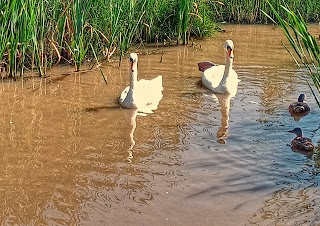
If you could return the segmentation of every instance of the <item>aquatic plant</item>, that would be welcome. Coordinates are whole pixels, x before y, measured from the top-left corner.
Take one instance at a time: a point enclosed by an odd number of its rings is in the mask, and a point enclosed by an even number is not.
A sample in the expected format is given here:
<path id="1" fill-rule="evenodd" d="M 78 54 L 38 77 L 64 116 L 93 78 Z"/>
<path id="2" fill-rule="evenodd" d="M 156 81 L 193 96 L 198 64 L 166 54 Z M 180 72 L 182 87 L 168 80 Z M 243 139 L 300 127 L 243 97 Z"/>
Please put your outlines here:
<path id="1" fill-rule="evenodd" d="M 263 11 L 266 16 L 275 23 L 279 25 L 286 37 L 294 51 L 293 53 L 283 42 L 284 46 L 288 51 L 298 66 L 302 69 L 302 66 L 307 69 L 310 76 L 319 94 L 320 94 L 320 51 L 316 38 L 309 33 L 308 30 L 307 25 L 302 17 L 300 13 L 297 14 L 290 10 L 289 10 L 288 6 L 280 6 L 287 14 L 286 19 L 283 18 L 270 2 L 268 2 L 272 12 L 275 17 L 275 20 L 267 13 Z M 311 86 L 307 77 L 305 77 L 314 96 L 320 108 L 320 103 L 315 92 L 313 90 Z"/>

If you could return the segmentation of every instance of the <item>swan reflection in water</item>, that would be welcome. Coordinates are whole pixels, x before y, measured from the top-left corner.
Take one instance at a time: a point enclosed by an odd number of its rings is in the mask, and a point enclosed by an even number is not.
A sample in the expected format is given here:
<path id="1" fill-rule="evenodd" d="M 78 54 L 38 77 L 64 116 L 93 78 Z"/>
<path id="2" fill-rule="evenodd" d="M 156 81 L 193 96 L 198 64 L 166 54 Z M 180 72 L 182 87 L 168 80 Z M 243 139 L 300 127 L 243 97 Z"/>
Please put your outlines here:
<path id="1" fill-rule="evenodd" d="M 230 116 L 229 112 L 230 112 L 231 99 L 235 97 L 237 93 L 238 85 L 238 80 L 230 91 L 229 89 L 229 93 L 224 94 L 216 93 L 211 94 L 210 96 L 218 102 L 220 106 L 221 116 L 221 124 L 217 132 L 217 142 L 221 144 L 225 144 L 226 143 L 226 139 L 228 135 L 229 122 Z"/>
<path id="2" fill-rule="evenodd" d="M 135 108 L 132 112 L 131 116 L 130 121 L 131 130 L 129 135 L 130 141 L 130 145 L 128 151 L 128 155 L 127 159 L 131 164 L 133 157 L 133 151 L 132 151 L 136 143 L 134 139 L 134 133 L 137 126 L 137 122 L 136 122 L 138 114 L 140 116 L 147 116 L 147 114 L 145 113 L 140 112 L 136 109 Z"/>
<path id="3" fill-rule="evenodd" d="M 222 116 L 221 121 L 221 125 L 218 130 L 217 133 L 217 139 L 218 143 L 224 144 L 226 143 L 225 139 L 226 139 L 228 134 L 229 120 L 230 105 L 231 99 L 231 95 L 229 94 L 215 94 L 219 102 L 221 114 Z"/>
<path id="4" fill-rule="evenodd" d="M 138 114 L 138 112 L 136 109 L 132 111 L 131 120 L 130 118 L 131 131 L 129 137 L 130 135 L 130 146 L 128 150 L 128 154 L 129 154 L 127 158 L 130 163 L 132 162 L 133 156 L 132 149 L 133 149 L 135 145 L 134 134 L 137 124 L 136 123 L 136 118 Z"/>
<path id="5" fill-rule="evenodd" d="M 130 118 L 130 122 L 131 130 L 129 136 L 130 141 L 130 145 L 128 149 L 128 155 L 127 160 L 131 163 L 134 156 L 133 155 L 133 149 L 136 143 L 135 139 L 134 138 L 134 133 L 136 129 L 137 125 L 137 116 L 147 117 L 148 114 L 140 111 L 139 109 L 133 109 L 131 112 Z M 152 110 L 156 110 L 156 109 L 158 105 L 156 105 L 154 109 L 153 107 Z"/>

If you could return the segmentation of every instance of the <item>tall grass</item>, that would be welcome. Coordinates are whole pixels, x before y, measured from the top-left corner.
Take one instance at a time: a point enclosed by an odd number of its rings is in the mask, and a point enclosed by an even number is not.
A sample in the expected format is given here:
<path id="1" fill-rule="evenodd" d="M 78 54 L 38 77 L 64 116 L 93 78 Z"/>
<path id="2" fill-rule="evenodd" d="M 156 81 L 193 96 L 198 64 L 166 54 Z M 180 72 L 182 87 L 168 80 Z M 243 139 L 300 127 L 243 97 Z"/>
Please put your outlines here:
<path id="1" fill-rule="evenodd" d="M 306 68 L 314 84 L 318 91 L 318 94 L 320 94 L 320 50 L 316 38 L 309 33 L 307 26 L 302 16 L 298 10 L 298 14 L 297 14 L 290 10 L 288 6 L 281 5 L 280 7 L 286 14 L 285 20 L 270 2 L 269 5 L 272 12 L 275 17 L 275 19 L 265 12 L 263 12 L 267 17 L 280 26 L 283 31 L 293 50 L 293 51 L 284 45 L 298 66 Z M 307 76 L 306 79 L 320 108 L 320 103 L 315 92 L 314 93 L 310 85 Z"/>
<path id="2" fill-rule="evenodd" d="M 22 21 L 27 24 L 31 30 L 29 34 L 31 37 L 33 49 L 29 52 L 33 55 L 32 64 L 36 66 L 40 75 L 41 76 L 45 75 L 47 66 L 46 43 L 46 35 L 48 32 L 49 27 L 45 26 L 46 20 L 46 14 L 42 13 L 45 9 L 44 1 L 38 1 L 40 2 L 30 0 L 29 2 L 27 1 L 24 5 L 28 8 L 25 11 L 25 13 L 30 15 L 30 21 L 26 20 Z M 24 44 L 29 44 L 26 38 Z"/>
<path id="3" fill-rule="evenodd" d="M 210 1 L 211 5 L 211 10 L 215 12 L 215 17 L 217 21 L 226 21 L 238 23 L 256 23 L 267 22 L 265 15 L 260 11 L 262 10 L 268 14 L 273 14 L 268 4 L 267 0 L 229 0 L 227 1 L 221 0 L 219 1 Z M 312 21 L 314 22 L 319 20 L 320 12 L 320 5 L 318 1 L 310 0 L 303 0 L 305 1 L 297 0 L 270 0 L 270 2 L 280 14 L 282 17 L 287 16 L 285 12 L 281 11 L 280 2 L 284 5 L 287 5 L 292 11 L 300 10 L 302 18 L 307 21 Z"/>
<path id="4" fill-rule="evenodd" d="M 0 27 L 1 33 L 0 56 L 2 71 L 2 76 L 16 77 L 19 70 L 22 75 L 24 69 L 27 68 L 31 69 L 36 68 L 42 77 L 46 72 L 49 53 L 48 44 L 49 36 L 53 29 L 51 23 L 48 24 L 47 11 L 48 13 L 47 6 L 44 1 L 26 0 L 13 0 L 9 1 L 3 1 L 0 4 L 1 15 L 0 16 Z"/>
<path id="5" fill-rule="evenodd" d="M 194 35 L 199 37 L 203 37 L 207 35 L 212 34 L 213 30 L 218 29 L 218 26 L 216 26 L 212 19 L 214 16 L 209 6 L 210 1 L 200 0 L 190 1 L 192 0 L 180 0 L 179 14 L 178 35 L 178 40 L 183 44 L 188 44 L 190 37 Z"/>
<path id="6" fill-rule="evenodd" d="M 191 35 L 206 35 L 212 31 L 213 23 L 212 18 L 209 14 L 208 0 L 46 0 L 42 1 L 34 0 L 10 0 L 8 1 L 0 1 L 0 64 L 2 77 L 8 76 L 15 77 L 27 70 L 36 70 L 40 76 L 45 76 L 51 67 L 63 61 L 74 65 L 76 71 L 81 70 L 82 65 L 86 58 L 93 58 L 98 62 L 103 58 L 109 60 L 115 53 L 121 57 L 127 52 L 133 43 L 148 42 L 156 42 L 166 40 L 183 40 L 183 43 L 187 43 Z"/>
<path id="7" fill-rule="evenodd" d="M 187 34 L 188 30 L 188 26 L 190 18 L 190 14 L 191 10 L 190 11 L 191 5 L 191 0 L 182 0 L 180 1 L 179 14 L 179 26 L 178 33 L 179 31 L 178 38 L 180 40 L 182 40 L 182 43 L 185 44 L 188 42 L 188 38 Z"/>
<path id="8" fill-rule="evenodd" d="M 145 6 L 146 0 L 142 0 L 139 5 L 135 0 L 129 0 L 129 4 L 123 4 L 121 8 L 120 9 L 126 12 L 127 12 L 125 20 L 126 21 L 121 27 L 121 29 L 119 35 L 119 42 L 120 60 L 123 55 L 130 47 L 133 41 L 138 41 L 139 36 L 136 31 L 137 31 L 138 26 L 142 24 L 141 23 L 142 18 L 145 13 Z"/>
<path id="9" fill-rule="evenodd" d="M 172 0 L 148 0 L 146 3 L 145 17 L 143 19 L 142 39 L 143 41 L 156 42 L 162 40 L 169 40 L 176 37 L 176 28 L 179 23 L 179 19 L 177 16 L 180 9 L 179 8 L 180 1 Z"/>
<path id="10" fill-rule="evenodd" d="M 191 36 L 198 36 L 202 37 L 212 33 L 216 26 L 213 20 L 243 22 L 261 22 L 267 20 L 260 10 L 261 9 L 273 16 L 273 13 L 265 0 L 245 0 L 241 1 L 235 0 L 226 1 L 220 0 L 45 0 L 41 1 L 35 0 L 9 0 L 0 2 L 0 71 L 2 77 L 9 76 L 14 77 L 23 74 L 25 70 L 36 70 L 40 76 L 46 75 L 49 69 L 56 64 L 63 61 L 74 65 L 76 71 L 80 70 L 85 59 L 93 58 L 98 62 L 104 59 L 108 60 L 114 55 L 122 56 L 129 50 L 133 43 L 172 41 L 177 41 L 187 44 Z M 320 4 L 312 0 L 282 0 L 294 10 L 301 9 L 301 17 L 306 20 L 315 20 L 319 19 Z M 285 12 L 281 12 L 279 16 L 287 16 Z M 282 9 L 277 5 L 276 11 Z M 271 4 L 278 0 L 270 0 Z"/>
<path id="11" fill-rule="evenodd" d="M 215 13 L 211 10 L 210 5 L 209 3 L 213 3 L 209 1 L 205 1 L 199 0 L 193 3 L 192 12 L 190 13 L 191 17 L 189 23 L 190 24 L 188 34 L 188 40 L 192 34 L 193 35 L 200 37 L 204 37 L 210 35 L 216 30 L 220 30 L 219 26 L 214 22 L 213 21 L 214 16 L 215 18 Z M 213 4 L 221 4 L 220 2 L 216 2 Z"/>

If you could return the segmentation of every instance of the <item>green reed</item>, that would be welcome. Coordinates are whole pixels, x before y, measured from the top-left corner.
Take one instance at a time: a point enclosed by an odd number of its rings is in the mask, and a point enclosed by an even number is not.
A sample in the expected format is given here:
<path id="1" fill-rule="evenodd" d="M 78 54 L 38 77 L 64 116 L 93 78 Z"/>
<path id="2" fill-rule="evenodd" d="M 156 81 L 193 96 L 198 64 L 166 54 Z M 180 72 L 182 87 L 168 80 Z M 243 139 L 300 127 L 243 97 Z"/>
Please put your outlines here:
<path id="1" fill-rule="evenodd" d="M 182 39 L 185 44 L 193 34 L 202 36 L 210 33 L 214 24 L 212 20 L 212 15 L 209 16 L 210 9 L 202 6 L 210 4 L 205 0 L 73 0 L 46 0 L 42 1 L 32 0 L 10 0 L 0 2 L 0 65 L 2 77 L 10 76 L 15 77 L 27 70 L 37 70 L 39 76 L 45 76 L 52 66 L 63 61 L 75 65 L 75 71 L 81 70 L 81 66 L 87 58 L 95 59 L 96 63 L 104 59 L 109 60 L 112 55 L 116 54 L 122 57 L 130 48 L 133 43 L 156 42 Z"/>
<path id="2" fill-rule="evenodd" d="M 178 39 L 181 40 L 182 40 L 183 44 L 186 44 L 188 41 L 187 35 L 189 22 L 190 18 L 190 14 L 191 10 L 190 11 L 191 5 L 191 0 L 182 0 L 180 1 L 179 14 L 179 34 Z"/>
<path id="3" fill-rule="evenodd" d="M 84 0 L 74 0 L 74 2 L 71 6 L 70 13 L 71 17 L 69 21 L 69 25 L 70 27 L 69 31 L 72 36 L 71 39 L 71 43 L 66 43 L 70 52 L 73 57 L 76 72 L 79 71 L 81 66 L 90 46 L 90 42 L 92 38 L 93 34 L 91 27 L 87 24 L 85 20 L 86 16 L 86 8 L 89 2 Z"/>
<path id="4" fill-rule="evenodd" d="M 212 33 L 217 28 L 213 19 L 224 20 L 232 20 L 236 22 L 253 22 L 266 21 L 266 17 L 261 13 L 260 9 L 272 14 L 266 0 L 245 0 L 241 1 L 235 0 L 226 1 L 204 0 L 65 0 L 10 0 L 0 2 L 0 60 L 1 76 L 9 76 L 16 77 L 18 73 L 22 74 L 26 70 L 36 69 L 40 76 L 44 76 L 51 67 L 62 61 L 75 65 L 75 70 L 79 71 L 85 59 L 91 58 L 98 62 L 104 59 L 108 60 L 115 54 L 121 57 L 128 51 L 133 43 L 172 41 L 177 41 L 187 44 L 191 36 L 198 36 L 203 37 Z M 301 15 L 304 19 L 311 20 L 319 17 L 318 13 L 320 8 L 319 4 L 312 0 L 301 1 L 295 0 L 282 0 L 294 9 L 301 9 Z M 277 0 L 269 0 L 274 3 Z"/>
<path id="5" fill-rule="evenodd" d="M 165 0 L 167 1 L 159 0 L 147 0 L 146 5 L 145 15 L 143 18 L 143 24 L 144 26 L 142 30 L 142 40 L 147 41 L 154 42 L 158 42 L 161 40 L 169 40 L 176 37 L 176 27 L 178 23 L 179 19 L 177 18 L 179 6 L 179 1 L 173 0 Z"/>
<path id="6" fill-rule="evenodd" d="M 41 12 L 45 11 L 45 6 L 43 1 L 39 1 L 39 3 L 36 2 L 38 1 L 31 1 L 25 5 L 28 7 L 25 13 L 30 15 L 30 20 L 28 24 L 31 30 L 30 35 L 32 40 L 33 48 L 30 52 L 34 55 L 32 65 L 33 63 L 36 67 L 38 71 L 40 76 L 44 76 L 46 73 L 47 62 L 46 49 L 46 35 L 48 27 L 45 26 L 46 19 L 46 15 Z"/>
<path id="7" fill-rule="evenodd" d="M 211 9 L 215 12 L 215 16 L 216 20 L 221 21 L 228 21 L 238 23 L 256 23 L 267 22 L 265 15 L 261 11 L 261 10 L 269 14 L 273 14 L 268 4 L 268 0 L 230 0 L 228 1 L 211 1 Z M 287 15 L 285 13 L 280 11 L 280 3 L 287 5 L 290 9 L 294 11 L 299 10 L 303 18 L 308 21 L 317 21 L 319 17 L 320 11 L 320 5 L 317 1 L 311 0 L 306 0 L 302 1 L 298 0 L 270 0 L 270 3 L 274 5 L 275 9 L 279 12 L 282 17 Z M 222 4 L 216 4 L 220 2 Z"/>
<path id="8" fill-rule="evenodd" d="M 187 38 L 190 38 L 191 34 L 196 36 L 204 38 L 202 37 L 208 36 L 214 33 L 215 30 L 219 30 L 219 27 L 213 22 L 212 18 L 214 18 L 215 14 L 210 8 L 209 2 L 201 0 L 200 0 L 193 2 L 193 6 L 192 11 L 190 14 L 191 16 L 189 24 L 190 27 L 188 33 L 189 33 L 189 37 Z"/>
<path id="9" fill-rule="evenodd" d="M 127 12 L 125 20 L 126 20 L 121 29 L 119 35 L 119 40 L 120 60 L 123 55 L 129 48 L 131 45 L 133 41 L 138 41 L 139 36 L 138 36 L 136 32 L 138 27 L 141 23 L 142 18 L 145 13 L 145 6 L 146 0 L 144 0 L 140 1 L 140 4 L 137 4 L 135 0 L 129 0 L 129 4 L 125 4 L 119 9 L 123 10 Z"/>
<path id="10" fill-rule="evenodd" d="M 286 37 L 294 51 L 293 53 L 288 47 L 283 44 L 299 67 L 303 67 L 307 69 L 310 76 L 320 95 L 320 50 L 317 41 L 316 37 L 312 36 L 308 31 L 307 25 L 304 20 L 300 13 L 297 14 L 290 10 L 288 6 L 281 5 L 280 7 L 286 14 L 285 20 L 270 2 L 269 4 L 270 8 L 275 18 L 274 20 L 270 15 L 263 11 L 266 16 L 275 23 L 279 25 Z M 320 108 L 320 103 L 316 95 L 313 91 L 308 81 L 307 76 L 306 79 L 317 102 Z"/>

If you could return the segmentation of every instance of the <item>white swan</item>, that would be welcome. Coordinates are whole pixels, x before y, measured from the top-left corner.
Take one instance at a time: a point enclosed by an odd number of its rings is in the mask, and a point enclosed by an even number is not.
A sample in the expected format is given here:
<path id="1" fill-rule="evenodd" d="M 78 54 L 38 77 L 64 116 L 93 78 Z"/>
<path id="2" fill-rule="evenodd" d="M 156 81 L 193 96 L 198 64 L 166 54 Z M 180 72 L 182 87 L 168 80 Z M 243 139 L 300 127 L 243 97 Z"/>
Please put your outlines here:
<path id="1" fill-rule="evenodd" d="M 198 63 L 199 70 L 203 72 L 202 78 L 202 82 L 205 87 L 215 92 L 224 94 L 229 93 L 237 88 L 238 82 L 239 82 L 237 73 L 232 69 L 234 54 L 233 56 L 234 45 L 232 40 L 226 40 L 224 44 L 225 56 L 225 65 L 218 65 L 207 61 Z"/>
<path id="2" fill-rule="evenodd" d="M 126 108 L 136 108 L 140 112 L 148 113 L 152 113 L 152 110 L 156 110 L 160 101 L 163 97 L 162 90 L 163 92 L 162 80 L 162 76 L 160 75 L 155 78 L 151 80 L 146 80 L 142 79 L 138 81 L 137 76 L 138 72 L 137 71 L 138 57 L 136 53 L 130 53 L 130 86 L 126 87 L 122 92 L 119 99 L 119 103 Z"/>

